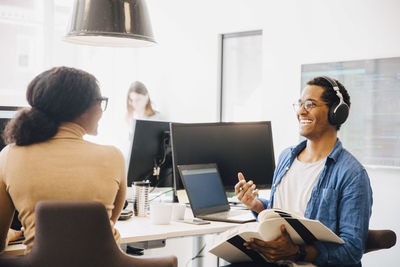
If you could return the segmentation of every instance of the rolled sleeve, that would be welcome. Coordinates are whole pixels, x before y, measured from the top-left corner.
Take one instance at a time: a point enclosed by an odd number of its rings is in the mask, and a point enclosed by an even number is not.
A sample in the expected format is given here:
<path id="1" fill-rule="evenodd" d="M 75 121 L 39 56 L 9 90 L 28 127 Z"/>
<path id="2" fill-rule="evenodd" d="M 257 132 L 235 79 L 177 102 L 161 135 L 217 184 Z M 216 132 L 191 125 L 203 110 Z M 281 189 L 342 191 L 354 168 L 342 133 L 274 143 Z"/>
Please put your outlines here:
<path id="1" fill-rule="evenodd" d="M 264 209 L 266 209 L 268 205 L 268 200 L 260 198 L 257 198 L 257 200 L 260 200 L 264 207 Z M 258 218 L 258 213 L 257 213 L 253 211 L 251 211 L 255 217 L 257 220 Z"/>

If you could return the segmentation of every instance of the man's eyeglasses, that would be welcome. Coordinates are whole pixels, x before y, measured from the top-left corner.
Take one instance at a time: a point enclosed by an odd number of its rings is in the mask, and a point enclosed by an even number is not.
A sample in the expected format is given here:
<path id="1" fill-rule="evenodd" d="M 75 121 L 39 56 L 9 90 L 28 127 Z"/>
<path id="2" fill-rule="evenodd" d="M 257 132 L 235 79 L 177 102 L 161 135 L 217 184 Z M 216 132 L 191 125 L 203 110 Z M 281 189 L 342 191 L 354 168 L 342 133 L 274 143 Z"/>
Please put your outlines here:
<path id="1" fill-rule="evenodd" d="M 100 102 L 100 105 L 103 112 L 107 109 L 108 101 L 108 97 L 99 97 L 95 99 L 96 101 Z"/>
<path id="2" fill-rule="evenodd" d="M 293 107 L 295 112 L 297 113 L 301 108 L 303 106 L 306 111 L 309 112 L 314 108 L 323 105 L 317 105 L 314 101 L 310 100 L 307 100 L 302 103 L 303 102 L 299 102 L 293 103 Z"/>

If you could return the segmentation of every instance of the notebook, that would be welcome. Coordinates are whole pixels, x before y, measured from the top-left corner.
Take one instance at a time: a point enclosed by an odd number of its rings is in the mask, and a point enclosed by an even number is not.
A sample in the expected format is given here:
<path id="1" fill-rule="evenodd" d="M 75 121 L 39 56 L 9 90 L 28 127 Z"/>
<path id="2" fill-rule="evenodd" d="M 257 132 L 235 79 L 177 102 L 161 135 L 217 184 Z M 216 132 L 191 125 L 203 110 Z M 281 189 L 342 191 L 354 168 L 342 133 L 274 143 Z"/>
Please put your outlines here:
<path id="1" fill-rule="evenodd" d="M 183 183 L 187 193 L 193 214 L 195 217 L 207 220 L 241 223 L 255 221 L 255 218 L 249 210 L 239 209 L 231 209 L 227 199 L 217 167 L 215 163 L 209 164 L 181 165 L 177 166 Z"/>

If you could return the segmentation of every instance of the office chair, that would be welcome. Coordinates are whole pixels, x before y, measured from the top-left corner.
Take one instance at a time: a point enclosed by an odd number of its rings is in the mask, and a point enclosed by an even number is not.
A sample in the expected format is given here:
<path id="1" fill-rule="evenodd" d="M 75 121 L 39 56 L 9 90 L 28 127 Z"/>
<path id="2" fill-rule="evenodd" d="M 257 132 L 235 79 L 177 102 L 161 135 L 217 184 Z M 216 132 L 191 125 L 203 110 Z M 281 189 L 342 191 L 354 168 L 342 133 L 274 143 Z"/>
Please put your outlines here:
<path id="1" fill-rule="evenodd" d="M 27 266 L 36 267 L 71 267 L 69 266 L 80 267 L 101 266 L 108 267 L 148 267 L 152 266 L 171 267 L 177 267 L 177 258 L 174 256 L 170 256 L 155 258 L 135 257 L 127 255 L 118 247 L 113 236 L 109 219 L 105 207 L 102 203 L 91 201 L 82 202 L 74 201 L 42 201 L 37 204 L 35 209 L 36 223 L 34 244 L 31 252 L 27 255 L 14 257 L 8 257 L 4 256 L 0 258 L 0 266 L 11 267 Z"/>
<path id="2" fill-rule="evenodd" d="M 396 234 L 394 231 L 390 230 L 369 230 L 368 232 L 368 236 L 366 246 L 366 248 L 364 252 L 365 253 L 382 249 L 386 249 L 390 248 L 396 244 Z"/>

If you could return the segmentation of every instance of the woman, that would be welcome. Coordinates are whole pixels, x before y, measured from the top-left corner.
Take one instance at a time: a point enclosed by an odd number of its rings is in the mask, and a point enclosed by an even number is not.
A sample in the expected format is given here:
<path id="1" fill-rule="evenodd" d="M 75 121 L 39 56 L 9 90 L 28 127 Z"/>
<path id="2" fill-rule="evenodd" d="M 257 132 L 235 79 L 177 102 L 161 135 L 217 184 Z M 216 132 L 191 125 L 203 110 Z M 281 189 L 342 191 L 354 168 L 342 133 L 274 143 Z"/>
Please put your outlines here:
<path id="1" fill-rule="evenodd" d="M 112 146 L 103 146 L 86 141 L 82 138 L 84 134 L 96 135 L 98 123 L 107 104 L 108 99 L 101 96 L 99 87 L 94 76 L 84 71 L 66 67 L 56 67 L 42 73 L 32 80 L 27 89 L 27 100 L 31 107 L 21 110 L 15 119 L 11 120 L 5 129 L 4 138 L 9 145 L 0 152 L 0 252 L 5 248 L 7 234 L 15 208 L 19 213 L 19 218 L 25 231 L 26 254 L 30 251 L 34 242 L 35 225 L 34 220 L 34 207 L 37 202 L 43 200 L 95 200 L 103 203 L 109 214 L 111 225 L 115 224 L 125 201 L 126 185 L 126 179 L 124 159 L 120 151 Z M 112 226 L 115 239 L 119 242 L 119 234 Z"/>
<path id="2" fill-rule="evenodd" d="M 131 85 L 128 91 L 127 96 L 127 112 L 125 117 L 128 129 L 127 130 L 127 139 L 130 143 L 133 139 L 134 131 L 135 127 L 135 123 L 137 119 L 144 120 L 154 120 L 158 121 L 162 120 L 159 112 L 154 110 L 152 106 L 148 91 L 144 84 L 138 81 L 134 81 Z M 120 146 L 127 160 L 131 156 L 129 155 L 130 151 L 131 143 L 127 144 L 125 142 Z"/>
<path id="3" fill-rule="evenodd" d="M 134 119 L 160 120 L 159 112 L 155 111 L 152 106 L 148 91 L 144 84 L 138 81 L 137 82 L 132 83 L 128 91 L 127 96 L 127 108 L 126 119 L 129 125 L 133 124 Z"/>

